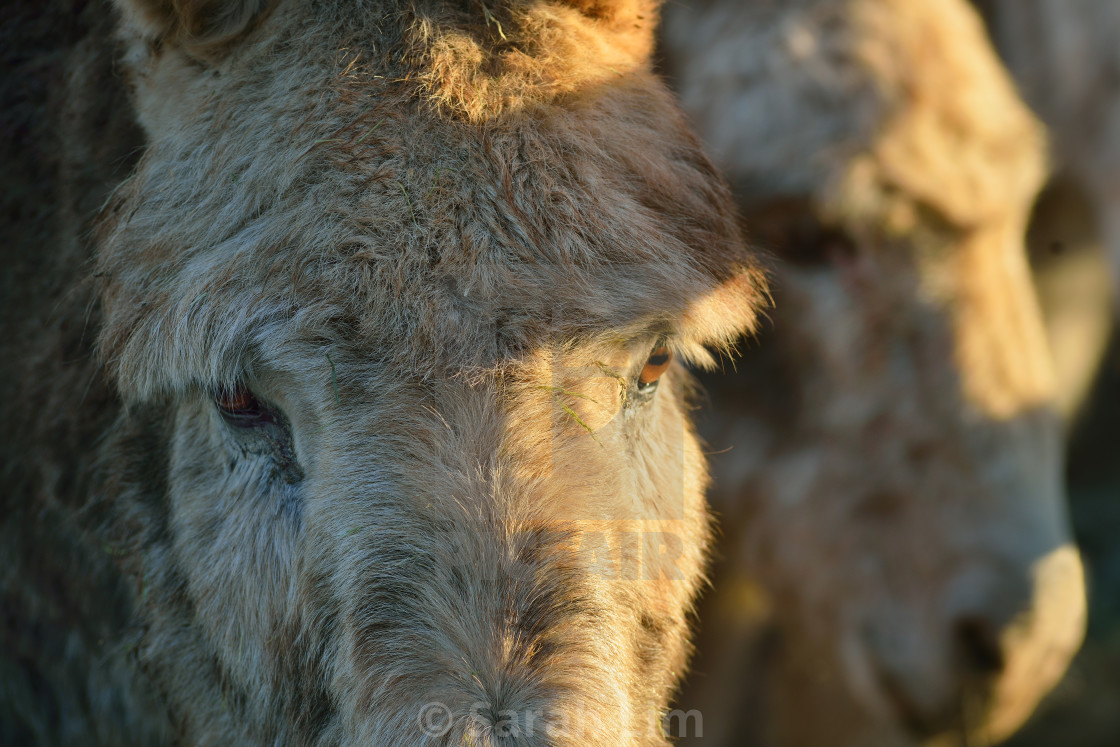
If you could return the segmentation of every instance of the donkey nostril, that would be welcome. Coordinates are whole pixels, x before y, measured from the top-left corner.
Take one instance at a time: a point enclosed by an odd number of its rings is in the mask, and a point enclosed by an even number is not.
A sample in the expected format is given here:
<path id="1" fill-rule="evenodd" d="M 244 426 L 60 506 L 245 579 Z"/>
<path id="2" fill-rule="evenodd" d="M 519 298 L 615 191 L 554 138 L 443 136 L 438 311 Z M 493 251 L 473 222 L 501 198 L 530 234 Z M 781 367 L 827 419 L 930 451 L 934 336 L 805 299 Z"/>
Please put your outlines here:
<path id="1" fill-rule="evenodd" d="M 994 675 L 1002 672 L 1005 666 L 1005 656 L 999 638 L 999 632 L 991 622 L 981 617 L 965 617 L 958 620 L 953 629 L 958 653 L 966 670 L 973 674 Z"/>

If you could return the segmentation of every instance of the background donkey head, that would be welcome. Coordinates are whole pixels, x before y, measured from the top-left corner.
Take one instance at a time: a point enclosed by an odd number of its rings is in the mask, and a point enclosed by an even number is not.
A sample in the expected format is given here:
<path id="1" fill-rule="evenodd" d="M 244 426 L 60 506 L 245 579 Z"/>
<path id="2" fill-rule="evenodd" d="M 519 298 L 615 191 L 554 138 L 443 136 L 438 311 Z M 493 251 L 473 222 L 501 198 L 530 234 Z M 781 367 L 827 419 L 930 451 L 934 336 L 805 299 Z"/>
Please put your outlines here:
<path id="1" fill-rule="evenodd" d="M 718 163 L 728 172 L 756 241 L 780 254 L 773 328 L 735 376 L 710 378 L 715 413 L 703 430 L 715 450 L 731 447 L 715 464 L 715 497 L 727 537 L 710 604 L 694 688 L 680 702 L 707 712 L 708 739 L 721 722 L 731 729 L 727 744 L 752 731 L 782 744 L 911 744 L 948 731 L 997 738 L 1018 726 L 1063 672 L 1083 633 L 1084 593 L 1080 561 L 1070 542 L 1060 482 L 1061 448 L 1047 352 L 1023 251 L 1024 222 L 1044 171 L 1040 130 L 1017 98 L 985 41 L 979 22 L 962 2 L 822 1 L 783 3 L 701 2 L 667 9 L 664 32 L 668 71 Z M 757 710 L 742 707 L 757 692 Z"/>

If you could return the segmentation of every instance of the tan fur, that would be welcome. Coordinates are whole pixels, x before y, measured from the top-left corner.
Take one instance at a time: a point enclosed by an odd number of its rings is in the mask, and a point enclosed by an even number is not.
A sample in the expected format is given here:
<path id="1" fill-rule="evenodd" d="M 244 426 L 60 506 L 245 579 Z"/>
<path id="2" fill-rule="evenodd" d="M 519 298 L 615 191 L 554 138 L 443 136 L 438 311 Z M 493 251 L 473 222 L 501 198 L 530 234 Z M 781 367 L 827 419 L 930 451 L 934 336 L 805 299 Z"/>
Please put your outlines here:
<path id="1" fill-rule="evenodd" d="M 707 744 L 741 744 L 748 735 L 774 745 L 907 745 L 963 738 L 998 739 L 1018 726 L 1061 675 L 1083 635 L 1084 595 L 1081 565 L 1070 539 L 1060 486 L 1061 454 L 1050 364 L 1023 251 L 1023 224 L 1044 172 L 1042 136 L 992 54 L 977 18 L 962 2 L 913 3 L 908 0 L 809 0 L 751 3 L 711 0 L 666 8 L 664 37 L 668 72 L 712 153 L 731 178 L 756 241 L 779 252 L 774 327 L 731 377 L 708 377 L 715 412 L 703 430 L 716 453 L 714 499 L 726 536 L 704 622 L 697 676 L 678 702 L 705 711 Z"/>
<path id="2" fill-rule="evenodd" d="M 87 217 L 58 225 L 69 244 L 46 243 L 40 273 L 69 278 L 50 294 L 29 297 L 5 363 L 6 415 L 21 428 L 4 441 L 10 489 L 5 495 L 4 591 L 21 648 L 0 664 L 19 675 L 0 722 L 43 743 L 319 744 L 392 745 L 664 745 L 662 713 L 686 663 L 689 613 L 707 547 L 706 466 L 687 413 L 688 376 L 678 361 L 653 391 L 638 391 L 637 376 L 657 344 L 700 364 L 751 326 L 765 295 L 761 274 L 742 244 L 728 194 L 647 62 L 654 8 L 649 2 L 285 2 L 227 4 L 210 39 L 187 11 L 216 5 L 121 1 L 123 60 L 146 141 L 132 174 L 114 187 L 102 170 L 93 271 Z M 245 386 L 272 412 L 267 420 L 238 425 L 215 405 Z M 88 627 L 40 602 L 53 594 L 93 616 Z M 38 53 L 78 66 L 88 62 L 62 42 Z M 446 708 L 446 729 L 424 731 L 430 705 Z M 19 268 L 37 257 L 29 240 L 11 254 Z M 68 378 L 58 371 L 61 357 L 82 362 Z M 50 428 L 36 417 L 38 402 L 49 402 Z"/>

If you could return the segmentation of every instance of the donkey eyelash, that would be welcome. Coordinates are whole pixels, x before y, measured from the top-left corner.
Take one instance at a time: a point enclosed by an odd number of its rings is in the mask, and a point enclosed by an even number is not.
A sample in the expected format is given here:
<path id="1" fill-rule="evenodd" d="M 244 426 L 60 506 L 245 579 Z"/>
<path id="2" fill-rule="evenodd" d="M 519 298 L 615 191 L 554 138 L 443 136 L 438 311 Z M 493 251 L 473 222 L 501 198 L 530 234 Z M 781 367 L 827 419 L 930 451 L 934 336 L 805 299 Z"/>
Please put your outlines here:
<path id="1" fill-rule="evenodd" d="M 273 461 L 278 474 L 288 485 L 302 481 L 304 474 L 295 453 L 293 436 L 287 420 L 279 410 L 268 405 L 243 384 L 236 384 L 230 387 L 219 388 L 213 395 L 214 404 L 223 420 L 243 444 L 242 451 L 248 453 L 268 454 Z"/>
<path id="2" fill-rule="evenodd" d="M 268 422 L 274 422 L 270 410 L 249 388 L 242 384 L 237 384 L 230 387 L 223 387 L 217 390 L 213 396 L 215 404 L 222 416 L 229 422 L 240 427 L 247 427 Z"/>
<path id="3" fill-rule="evenodd" d="M 637 375 L 636 382 L 637 389 L 641 393 L 651 393 L 656 389 L 661 378 L 671 365 L 673 358 L 673 351 L 664 343 L 659 343 L 649 354 L 644 365 Z"/>

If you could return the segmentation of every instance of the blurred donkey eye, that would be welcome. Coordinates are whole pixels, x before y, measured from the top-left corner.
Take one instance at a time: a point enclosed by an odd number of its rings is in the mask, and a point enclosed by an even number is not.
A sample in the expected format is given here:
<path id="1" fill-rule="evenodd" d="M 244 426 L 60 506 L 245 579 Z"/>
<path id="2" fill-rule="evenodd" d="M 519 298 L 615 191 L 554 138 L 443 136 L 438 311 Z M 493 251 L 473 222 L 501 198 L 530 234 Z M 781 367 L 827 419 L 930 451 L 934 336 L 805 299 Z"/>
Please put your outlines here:
<path id="1" fill-rule="evenodd" d="M 267 423 L 272 421 L 270 414 L 264 405 L 244 385 L 237 385 L 233 387 L 220 389 L 214 396 L 215 403 L 223 417 L 231 424 L 246 427 Z"/>
<path id="2" fill-rule="evenodd" d="M 651 392 L 657 385 L 659 380 L 669 367 L 672 360 L 672 353 L 666 346 L 657 346 L 650 354 L 638 377 L 637 385 L 640 392 Z"/>

